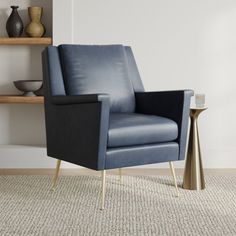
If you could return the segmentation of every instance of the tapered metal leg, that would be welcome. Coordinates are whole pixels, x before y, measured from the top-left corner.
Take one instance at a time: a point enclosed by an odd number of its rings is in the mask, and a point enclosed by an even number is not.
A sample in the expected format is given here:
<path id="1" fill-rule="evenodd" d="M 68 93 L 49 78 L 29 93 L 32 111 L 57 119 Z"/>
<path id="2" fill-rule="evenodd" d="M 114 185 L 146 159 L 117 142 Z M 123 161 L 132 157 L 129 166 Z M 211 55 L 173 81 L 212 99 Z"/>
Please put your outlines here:
<path id="1" fill-rule="evenodd" d="M 174 182 L 174 183 L 176 190 L 176 197 L 179 197 L 179 192 L 177 182 L 175 171 L 174 167 L 172 162 L 169 162 L 170 167 Z"/>
<path id="2" fill-rule="evenodd" d="M 122 170 L 123 169 L 119 168 L 119 177 L 120 183 L 122 180 Z"/>
<path id="3" fill-rule="evenodd" d="M 102 184 L 101 199 L 101 208 L 99 209 L 103 210 L 104 209 L 105 197 L 106 183 L 106 170 L 103 170 L 102 173 Z"/>
<path id="4" fill-rule="evenodd" d="M 53 190 L 55 190 L 56 184 L 58 177 L 59 172 L 61 163 L 61 160 L 57 160 L 57 163 L 55 172 L 53 180 L 52 189 Z"/>

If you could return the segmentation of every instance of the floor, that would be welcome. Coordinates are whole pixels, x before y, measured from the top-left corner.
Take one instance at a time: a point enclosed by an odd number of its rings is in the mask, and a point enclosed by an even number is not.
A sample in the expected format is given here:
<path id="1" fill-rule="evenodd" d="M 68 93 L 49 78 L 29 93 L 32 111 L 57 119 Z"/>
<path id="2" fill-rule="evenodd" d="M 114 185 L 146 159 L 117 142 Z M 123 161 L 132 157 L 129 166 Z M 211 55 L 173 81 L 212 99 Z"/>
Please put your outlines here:
<path id="1" fill-rule="evenodd" d="M 112 175 L 107 176 L 107 183 L 104 210 L 100 211 L 101 176 L 95 176 L 93 172 L 85 172 L 89 175 L 65 176 L 60 176 L 57 187 L 54 191 L 50 191 L 52 177 L 48 175 L 0 175 L 0 236 L 7 236 L 96 236 L 143 236 L 147 235 L 154 236 L 221 236 L 226 235 L 231 236 L 236 235 L 236 176 L 217 175 L 206 175 L 206 189 L 201 191 L 193 191 L 181 189 L 182 176 L 178 176 L 178 182 L 180 195 L 176 198 L 176 191 L 173 185 L 173 181 L 170 175 L 149 175 L 157 171 L 141 170 L 146 175 L 127 175 L 131 170 L 125 170 L 125 175 L 120 183 L 118 176 Z"/>

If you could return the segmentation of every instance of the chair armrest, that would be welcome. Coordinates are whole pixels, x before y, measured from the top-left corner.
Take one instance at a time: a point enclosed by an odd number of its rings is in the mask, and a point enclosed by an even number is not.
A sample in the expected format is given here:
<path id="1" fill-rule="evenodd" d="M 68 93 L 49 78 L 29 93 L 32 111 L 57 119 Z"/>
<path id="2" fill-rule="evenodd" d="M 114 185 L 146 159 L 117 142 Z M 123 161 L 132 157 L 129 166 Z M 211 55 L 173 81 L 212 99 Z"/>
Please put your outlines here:
<path id="1" fill-rule="evenodd" d="M 109 121 L 110 104 L 109 103 L 109 95 L 105 94 L 93 94 L 91 95 L 65 96 L 45 96 L 45 110 L 46 124 L 47 146 L 47 152 L 48 156 L 63 160 L 72 163 L 96 170 L 101 170 L 105 168 L 105 160 L 107 144 L 107 137 Z"/>
<path id="2" fill-rule="evenodd" d="M 86 95 L 81 95 L 61 96 L 52 96 L 51 99 L 52 104 L 57 105 L 69 105 L 74 104 L 89 103 L 100 102 L 104 102 L 107 100 L 109 100 L 109 95 L 107 94 L 84 94 Z"/>
<path id="3" fill-rule="evenodd" d="M 178 142 L 180 147 L 179 160 L 181 160 L 185 158 L 186 145 L 187 141 L 188 126 L 189 120 L 189 113 L 191 96 L 195 93 L 191 90 L 179 90 L 177 91 L 171 91 L 149 92 L 141 92 L 135 93 L 136 101 L 136 112 L 139 113 L 156 115 L 166 117 L 173 120 L 177 123 L 178 127 L 178 137 L 176 141 Z"/>

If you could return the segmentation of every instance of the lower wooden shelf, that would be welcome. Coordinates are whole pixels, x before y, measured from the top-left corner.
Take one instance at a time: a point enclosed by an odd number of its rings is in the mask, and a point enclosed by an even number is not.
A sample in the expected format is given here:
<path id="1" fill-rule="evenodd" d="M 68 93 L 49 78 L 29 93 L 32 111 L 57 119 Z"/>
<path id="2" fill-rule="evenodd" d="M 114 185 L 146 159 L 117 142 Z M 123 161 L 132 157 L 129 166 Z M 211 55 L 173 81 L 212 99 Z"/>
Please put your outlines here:
<path id="1" fill-rule="evenodd" d="M 44 97 L 42 96 L 28 97 L 20 95 L 0 95 L 0 104 L 43 104 L 44 102 Z"/>

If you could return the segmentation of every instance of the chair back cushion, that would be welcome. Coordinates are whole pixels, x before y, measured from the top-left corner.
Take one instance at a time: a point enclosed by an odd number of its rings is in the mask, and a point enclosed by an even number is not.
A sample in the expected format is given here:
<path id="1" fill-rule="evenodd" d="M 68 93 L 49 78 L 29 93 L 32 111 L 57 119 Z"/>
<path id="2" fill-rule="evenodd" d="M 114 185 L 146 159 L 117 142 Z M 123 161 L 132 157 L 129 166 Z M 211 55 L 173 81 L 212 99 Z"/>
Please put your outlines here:
<path id="1" fill-rule="evenodd" d="M 133 84 L 130 78 L 130 73 L 128 67 L 128 62 L 126 54 L 126 49 L 121 45 L 105 45 L 101 46 L 93 45 L 60 45 L 59 50 L 60 58 L 66 93 L 68 95 L 94 94 L 103 93 L 110 94 L 110 106 L 111 112 L 134 112 L 135 108 L 135 101 Z"/>

